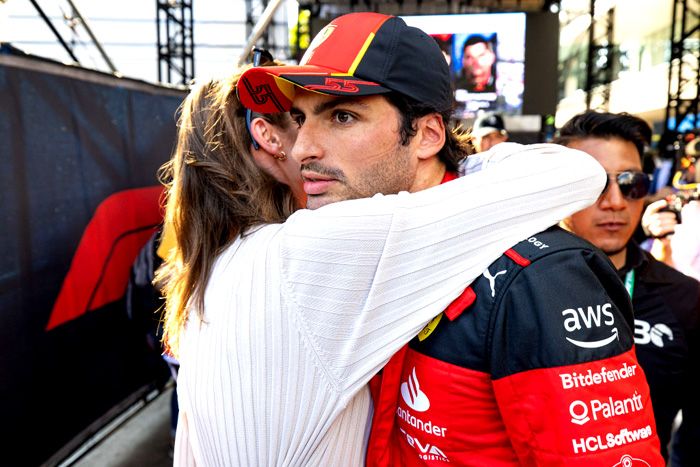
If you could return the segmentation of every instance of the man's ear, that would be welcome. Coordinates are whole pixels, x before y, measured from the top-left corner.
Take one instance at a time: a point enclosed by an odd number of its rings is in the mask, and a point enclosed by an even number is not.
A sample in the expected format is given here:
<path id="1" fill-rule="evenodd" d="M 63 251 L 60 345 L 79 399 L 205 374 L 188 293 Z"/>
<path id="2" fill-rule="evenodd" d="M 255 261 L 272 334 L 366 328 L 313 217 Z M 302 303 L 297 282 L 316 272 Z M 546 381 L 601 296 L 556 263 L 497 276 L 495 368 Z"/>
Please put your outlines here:
<path id="1" fill-rule="evenodd" d="M 434 113 L 423 116 L 416 120 L 416 135 L 412 138 L 415 145 L 416 153 L 419 159 L 427 159 L 434 156 L 439 153 L 446 141 L 445 128 L 445 124 L 441 115 L 437 113 Z"/>
<path id="2" fill-rule="evenodd" d="M 252 135 L 260 147 L 260 148 L 273 155 L 279 153 L 282 149 L 282 144 L 278 136 L 269 122 L 262 118 L 258 117 L 252 119 L 250 127 Z"/>

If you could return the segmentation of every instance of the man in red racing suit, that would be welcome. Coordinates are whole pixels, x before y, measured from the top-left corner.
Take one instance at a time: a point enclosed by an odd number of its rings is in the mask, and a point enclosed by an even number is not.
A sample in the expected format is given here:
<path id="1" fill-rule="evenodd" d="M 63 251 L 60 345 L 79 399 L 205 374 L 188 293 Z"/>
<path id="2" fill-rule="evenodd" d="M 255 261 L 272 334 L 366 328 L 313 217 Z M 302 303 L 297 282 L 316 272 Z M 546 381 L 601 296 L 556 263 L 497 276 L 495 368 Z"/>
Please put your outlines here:
<path id="1" fill-rule="evenodd" d="M 607 258 L 587 242 L 555 226 L 519 243 L 496 261 L 469 288 L 389 362 L 374 385 L 375 411 L 367 458 L 369 466 L 460 465 L 479 466 L 546 465 L 589 466 L 663 466 L 646 377 L 636 359 L 633 344 L 633 315 L 628 293 Z"/>

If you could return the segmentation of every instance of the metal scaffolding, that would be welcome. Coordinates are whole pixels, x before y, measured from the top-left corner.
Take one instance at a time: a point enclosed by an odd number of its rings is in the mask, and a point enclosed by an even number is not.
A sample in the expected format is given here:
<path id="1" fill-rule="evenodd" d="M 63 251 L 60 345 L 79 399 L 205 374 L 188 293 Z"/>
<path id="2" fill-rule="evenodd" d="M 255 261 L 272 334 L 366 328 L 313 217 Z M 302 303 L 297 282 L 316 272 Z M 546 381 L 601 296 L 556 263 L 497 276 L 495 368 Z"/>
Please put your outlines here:
<path id="1" fill-rule="evenodd" d="M 611 84 L 615 77 L 614 69 L 615 59 L 614 55 L 615 49 L 613 44 L 614 8 L 610 8 L 605 14 L 597 15 L 595 7 L 597 0 L 590 0 L 590 16 L 588 56 L 586 66 L 586 109 L 608 110 Z"/>
<path id="2" fill-rule="evenodd" d="M 64 19 L 67 25 L 72 31 L 75 36 L 80 28 L 87 33 L 92 43 L 98 51 L 109 69 L 113 73 L 118 73 L 118 71 L 108 55 L 96 37 L 87 21 L 72 0 L 66 0 L 70 10 L 64 13 Z M 36 0 L 29 0 L 34 7 L 39 15 L 52 32 L 58 41 L 76 65 L 80 65 L 80 62 L 75 53 L 74 45 L 68 43 L 54 25 L 50 18 Z"/>
<path id="3" fill-rule="evenodd" d="M 277 46 L 275 37 L 279 37 L 279 31 L 274 31 L 281 26 L 285 28 L 284 32 L 286 35 L 286 24 L 274 23 L 274 16 L 279 7 L 283 4 L 283 0 L 262 0 L 258 2 L 254 2 L 251 0 L 246 0 L 246 36 L 248 37 L 242 53 L 238 61 L 239 66 L 247 61 L 249 53 L 256 45 L 268 50 L 275 56 L 279 56 L 280 52 L 284 52 L 283 55 L 287 55 L 285 49 Z"/>
<path id="4" fill-rule="evenodd" d="M 192 5 L 194 0 L 157 0 L 157 15 L 156 19 L 157 33 L 158 67 L 158 78 L 160 82 L 188 85 L 194 77 L 194 35 Z"/>
<path id="5" fill-rule="evenodd" d="M 676 134 L 680 127 L 686 120 L 695 128 L 699 127 L 698 116 L 698 88 L 700 84 L 700 23 L 699 19 L 700 7 L 700 0 L 673 0 L 673 8 L 671 32 L 671 54 L 669 68 L 668 102 L 665 117 L 665 129 Z"/>
<path id="6" fill-rule="evenodd" d="M 246 37 L 251 37 L 256 24 L 257 24 L 261 17 L 263 12 L 268 5 L 268 0 L 245 0 L 246 12 Z M 264 48 L 270 50 L 274 44 L 271 44 L 269 30 L 266 26 L 261 32 L 261 34 L 258 40 L 260 41 L 259 45 Z"/>

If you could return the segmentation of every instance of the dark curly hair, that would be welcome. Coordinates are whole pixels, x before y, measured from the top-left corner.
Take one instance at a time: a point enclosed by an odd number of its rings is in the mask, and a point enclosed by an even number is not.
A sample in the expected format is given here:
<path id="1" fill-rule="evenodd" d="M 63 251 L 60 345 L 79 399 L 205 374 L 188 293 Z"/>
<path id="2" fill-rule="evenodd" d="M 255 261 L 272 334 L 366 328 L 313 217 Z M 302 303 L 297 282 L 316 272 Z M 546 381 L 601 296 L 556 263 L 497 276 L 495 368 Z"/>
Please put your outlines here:
<path id="1" fill-rule="evenodd" d="M 398 93 L 389 93 L 384 95 L 391 104 L 398 109 L 401 119 L 399 131 L 402 145 L 407 145 L 416 132 L 415 121 L 421 117 L 433 113 L 439 113 L 442 117 L 446 130 L 446 139 L 445 144 L 438 154 L 439 159 L 444 163 L 448 171 L 457 171 L 460 163 L 472 153 L 471 138 L 468 133 L 458 128 L 450 128 L 449 123 L 453 113 L 453 108 L 439 110 Z"/>

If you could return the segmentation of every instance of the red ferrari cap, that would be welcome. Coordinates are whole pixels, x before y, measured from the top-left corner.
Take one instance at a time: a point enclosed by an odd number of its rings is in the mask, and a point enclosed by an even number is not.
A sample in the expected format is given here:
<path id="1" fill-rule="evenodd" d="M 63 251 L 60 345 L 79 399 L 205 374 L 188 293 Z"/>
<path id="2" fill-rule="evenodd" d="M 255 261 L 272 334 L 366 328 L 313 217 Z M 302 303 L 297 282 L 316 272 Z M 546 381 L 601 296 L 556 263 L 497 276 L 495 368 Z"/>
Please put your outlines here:
<path id="1" fill-rule="evenodd" d="M 275 66 L 255 67 L 248 70 L 240 77 L 237 88 L 238 97 L 244 106 L 258 113 L 275 113 L 289 110 L 297 87 L 325 94 L 359 96 L 395 92 L 405 95 L 438 111 L 452 109 L 453 98 L 448 65 L 437 43 L 420 29 L 408 26 L 401 18 L 377 13 L 364 12 L 344 15 L 333 20 L 317 34 L 303 57 L 299 66 Z"/>

